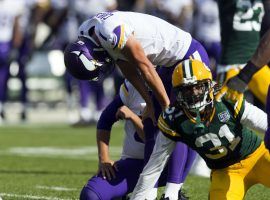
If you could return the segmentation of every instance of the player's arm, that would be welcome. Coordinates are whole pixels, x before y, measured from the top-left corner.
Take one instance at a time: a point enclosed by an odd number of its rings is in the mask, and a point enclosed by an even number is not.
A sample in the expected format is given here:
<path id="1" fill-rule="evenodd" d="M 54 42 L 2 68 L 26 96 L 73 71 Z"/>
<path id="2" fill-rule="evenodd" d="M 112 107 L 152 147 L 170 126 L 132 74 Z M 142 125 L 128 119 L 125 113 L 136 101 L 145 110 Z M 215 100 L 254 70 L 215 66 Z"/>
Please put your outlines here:
<path id="1" fill-rule="evenodd" d="M 139 136 L 143 141 L 145 140 L 143 128 L 143 124 L 141 118 L 132 111 L 126 106 L 121 106 L 118 110 L 116 114 L 116 117 L 122 119 L 130 120 L 133 124 Z"/>
<path id="2" fill-rule="evenodd" d="M 241 116 L 240 122 L 247 127 L 249 127 L 249 128 L 262 133 L 266 133 L 265 132 L 267 128 L 267 117 L 266 113 L 257 107 L 246 101 L 244 101 L 242 107 L 241 109 L 240 107 L 240 112 L 239 112 Z M 237 107 L 234 108 L 237 110 Z M 242 109 L 243 111 L 243 112 L 241 111 Z"/>
<path id="3" fill-rule="evenodd" d="M 118 62 L 117 60 L 117 65 L 120 69 L 123 74 L 128 80 L 136 89 L 140 94 L 145 101 L 148 109 L 153 112 L 151 117 L 153 121 L 155 121 L 153 104 L 147 87 L 145 84 L 145 82 L 141 76 L 136 68 L 136 66 L 134 63 L 130 63 L 126 61 L 119 60 Z"/>
<path id="4" fill-rule="evenodd" d="M 96 136 L 98 151 L 99 164 L 99 168 L 98 172 L 102 172 L 101 173 L 104 179 L 106 178 L 111 179 L 115 177 L 115 170 L 117 170 L 116 166 L 114 165 L 114 161 L 110 159 L 109 150 L 109 143 L 110 139 L 111 129 L 114 123 L 117 121 L 116 114 L 119 107 L 123 106 L 123 104 L 119 96 L 116 96 L 114 100 L 108 105 L 102 113 L 98 122 L 97 127 L 97 131 Z"/>
<path id="5" fill-rule="evenodd" d="M 168 106 L 169 106 L 170 102 L 165 90 L 164 86 L 153 65 L 146 56 L 143 49 L 141 45 L 135 38 L 132 34 L 128 39 L 125 46 L 122 51 L 122 52 L 129 61 L 130 62 L 135 64 L 135 65 L 140 71 L 143 77 L 143 78 L 151 89 L 159 102 L 162 108 L 164 109 Z M 129 78 L 133 74 L 128 74 Z"/>
<path id="6" fill-rule="evenodd" d="M 267 117 L 268 125 L 266 133 L 265 131 L 264 143 L 265 141 L 265 145 L 270 151 L 270 87 L 269 85 L 268 92 L 266 107 Z"/>
<path id="7" fill-rule="evenodd" d="M 159 133 L 157 137 L 155 145 L 153 151 L 147 164 L 144 168 L 142 172 L 134 190 L 131 197 L 131 200 L 140 200 L 144 199 L 147 193 L 153 188 L 169 158 L 169 157 L 173 150 L 175 146 L 175 142 L 171 140 L 166 137 L 161 133 Z"/>

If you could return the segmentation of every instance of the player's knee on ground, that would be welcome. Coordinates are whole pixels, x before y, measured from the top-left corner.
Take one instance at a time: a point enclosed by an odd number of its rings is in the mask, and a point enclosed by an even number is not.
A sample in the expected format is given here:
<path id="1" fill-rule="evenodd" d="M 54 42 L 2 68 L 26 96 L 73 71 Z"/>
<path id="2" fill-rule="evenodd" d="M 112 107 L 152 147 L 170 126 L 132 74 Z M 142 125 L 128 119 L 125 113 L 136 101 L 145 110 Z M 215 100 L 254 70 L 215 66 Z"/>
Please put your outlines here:
<path id="1" fill-rule="evenodd" d="M 80 196 L 80 200 L 101 200 L 95 192 L 90 189 L 86 187 L 84 187 L 81 192 Z"/>

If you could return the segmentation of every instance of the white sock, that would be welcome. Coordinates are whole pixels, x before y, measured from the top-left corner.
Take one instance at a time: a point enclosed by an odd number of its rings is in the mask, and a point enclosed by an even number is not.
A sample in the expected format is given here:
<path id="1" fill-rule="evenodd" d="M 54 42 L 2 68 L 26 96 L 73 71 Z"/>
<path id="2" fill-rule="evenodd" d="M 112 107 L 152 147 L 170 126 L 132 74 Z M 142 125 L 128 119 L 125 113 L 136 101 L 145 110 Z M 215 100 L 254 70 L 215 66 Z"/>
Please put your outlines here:
<path id="1" fill-rule="evenodd" d="M 178 184 L 174 183 L 171 183 L 167 182 L 164 193 L 165 194 L 165 198 L 168 197 L 169 197 L 170 200 L 178 200 L 178 192 L 181 188 L 183 184 L 183 183 Z"/>
<path id="2" fill-rule="evenodd" d="M 88 121 L 93 117 L 91 112 L 89 108 L 81 108 L 80 115 L 83 120 Z"/>
<path id="3" fill-rule="evenodd" d="M 145 199 L 148 200 L 155 200 L 157 197 L 157 193 L 158 189 L 156 188 L 152 188 L 151 191 L 150 190 L 148 194 L 147 194 Z"/>

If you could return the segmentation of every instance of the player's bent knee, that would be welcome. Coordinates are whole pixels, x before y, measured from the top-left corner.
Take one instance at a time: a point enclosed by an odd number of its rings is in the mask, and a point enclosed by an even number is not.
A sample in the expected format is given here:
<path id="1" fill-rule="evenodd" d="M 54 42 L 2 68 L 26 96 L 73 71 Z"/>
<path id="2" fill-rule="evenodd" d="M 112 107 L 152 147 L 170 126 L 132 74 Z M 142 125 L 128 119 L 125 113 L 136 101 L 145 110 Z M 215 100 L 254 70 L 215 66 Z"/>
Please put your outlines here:
<path id="1" fill-rule="evenodd" d="M 80 196 L 80 200 L 101 200 L 97 194 L 92 190 L 86 187 L 84 187 L 81 192 Z"/>

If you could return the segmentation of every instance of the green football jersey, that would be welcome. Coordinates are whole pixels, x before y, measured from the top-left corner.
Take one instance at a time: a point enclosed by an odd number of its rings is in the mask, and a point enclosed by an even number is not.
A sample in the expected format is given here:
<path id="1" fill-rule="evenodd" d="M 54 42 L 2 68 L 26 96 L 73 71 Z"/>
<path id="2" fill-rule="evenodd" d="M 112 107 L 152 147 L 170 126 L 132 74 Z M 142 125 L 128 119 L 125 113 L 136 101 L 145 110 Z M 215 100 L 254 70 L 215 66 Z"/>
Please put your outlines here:
<path id="1" fill-rule="evenodd" d="M 219 11 L 220 19 L 221 33 L 222 53 L 221 57 L 220 64 L 226 65 L 233 64 L 243 64 L 247 62 L 255 51 L 259 41 L 259 32 L 261 27 L 261 23 L 264 12 L 263 4 L 261 0 L 218 0 Z"/>
<path id="2" fill-rule="evenodd" d="M 223 99 L 221 102 L 215 102 L 214 111 L 210 123 L 202 122 L 203 126 L 199 127 L 196 126 L 196 122 L 188 117 L 183 111 L 176 107 L 170 107 L 161 114 L 158 121 L 158 126 L 165 136 L 175 141 L 180 141 L 185 143 L 200 154 L 200 155 L 206 162 L 209 168 L 214 169 L 224 168 L 237 162 L 249 155 L 256 150 L 261 143 L 261 140 L 254 132 L 247 128 L 242 126 L 240 122 L 245 106 L 244 101 L 234 104 Z"/>

